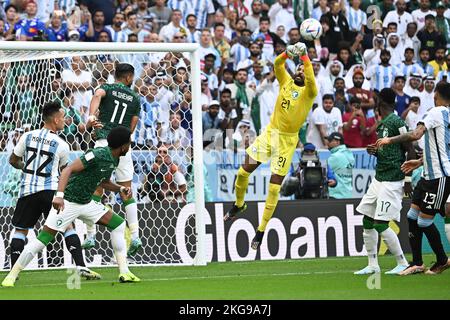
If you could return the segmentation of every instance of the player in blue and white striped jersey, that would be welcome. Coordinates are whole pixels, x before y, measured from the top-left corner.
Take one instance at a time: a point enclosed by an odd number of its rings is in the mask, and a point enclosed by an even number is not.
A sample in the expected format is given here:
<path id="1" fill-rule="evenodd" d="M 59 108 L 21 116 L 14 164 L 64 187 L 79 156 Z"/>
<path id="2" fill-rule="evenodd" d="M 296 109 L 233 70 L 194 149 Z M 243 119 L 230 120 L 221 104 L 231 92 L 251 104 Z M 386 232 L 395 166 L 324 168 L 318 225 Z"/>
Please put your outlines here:
<path id="1" fill-rule="evenodd" d="M 43 213 L 46 218 L 51 208 L 53 197 L 57 189 L 60 170 L 68 164 L 69 145 L 56 134 L 65 127 L 65 112 L 60 103 L 56 101 L 44 104 L 42 115 L 44 123 L 43 128 L 27 132 L 20 138 L 11 155 L 9 161 L 12 166 L 22 171 L 19 196 L 12 220 L 12 224 L 15 229 L 11 243 L 11 266 L 14 265 L 24 248 L 27 235 L 29 230 L 34 228 Z M 99 279 L 100 275 L 86 268 L 82 254 L 80 240 L 73 227 L 69 227 L 64 234 L 67 248 L 70 252 L 80 274 L 89 279 Z"/>
<path id="2" fill-rule="evenodd" d="M 436 263 L 425 274 L 438 274 L 450 267 L 450 260 L 445 252 L 438 229 L 434 223 L 434 216 L 438 213 L 445 216 L 445 204 L 450 192 L 450 83 L 442 82 L 436 86 L 434 99 L 437 106 L 430 109 L 418 123 L 416 129 L 407 133 L 393 137 L 379 139 L 376 144 L 378 149 L 387 144 L 417 141 L 424 136 L 424 147 L 422 159 L 406 161 L 402 166 L 402 172 L 408 173 L 424 164 L 422 177 L 414 190 L 411 207 L 407 215 L 409 227 L 409 238 L 413 256 L 413 262 L 399 275 L 407 275 L 424 272 L 425 268 L 422 258 L 422 239 L 425 234 L 437 259 Z"/>
<path id="3" fill-rule="evenodd" d="M 393 66 L 389 63 L 391 57 L 391 53 L 388 50 L 384 49 L 380 51 L 380 56 L 381 64 L 370 67 L 367 71 L 366 74 L 367 79 L 371 81 L 371 87 L 379 92 L 384 88 L 390 88 L 394 80 L 396 75 L 400 74 L 399 69 Z"/>

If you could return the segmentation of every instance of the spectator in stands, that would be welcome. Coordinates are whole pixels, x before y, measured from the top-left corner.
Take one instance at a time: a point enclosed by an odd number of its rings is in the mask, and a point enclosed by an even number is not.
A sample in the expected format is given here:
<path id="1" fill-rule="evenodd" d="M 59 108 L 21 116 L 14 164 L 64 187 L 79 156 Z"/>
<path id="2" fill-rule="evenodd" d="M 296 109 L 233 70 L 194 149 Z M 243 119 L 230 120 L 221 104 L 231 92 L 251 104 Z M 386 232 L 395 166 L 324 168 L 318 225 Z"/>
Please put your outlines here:
<path id="1" fill-rule="evenodd" d="M 194 9 L 194 13 L 197 18 L 198 16 L 197 23 L 197 29 L 202 29 L 211 26 L 213 17 L 213 15 L 215 11 L 214 5 L 212 0 L 192 0 L 192 2 Z M 231 11 L 233 10 L 228 10 Z"/>
<path id="2" fill-rule="evenodd" d="M 414 22 L 416 22 L 419 31 L 423 29 L 426 24 L 426 20 L 428 15 L 436 16 L 436 12 L 432 11 L 430 8 L 430 0 L 420 0 L 420 8 L 415 10 L 411 12 Z"/>
<path id="3" fill-rule="evenodd" d="M 207 54 L 204 58 L 204 65 L 203 72 L 206 76 L 208 80 L 208 84 L 211 94 L 211 95 L 214 99 L 218 97 L 218 79 L 216 74 L 214 70 L 215 61 L 217 56 L 211 53 Z"/>
<path id="4" fill-rule="evenodd" d="M 324 95 L 322 98 L 322 108 L 319 107 L 314 110 L 311 117 L 310 117 L 308 129 L 307 138 L 306 137 L 307 142 L 314 144 L 318 149 L 323 149 L 327 148 L 328 143 L 327 138 L 331 133 L 336 132 L 340 132 L 342 135 L 342 115 L 339 109 L 334 107 L 334 99 L 332 95 Z"/>
<path id="5" fill-rule="evenodd" d="M 423 85 L 423 91 L 421 92 L 419 97 L 421 102 L 421 108 L 419 108 L 418 113 L 420 115 L 425 114 L 430 109 L 434 107 L 435 107 L 434 96 L 435 82 L 435 78 L 432 76 L 428 76 L 424 78 Z"/>
<path id="6" fill-rule="evenodd" d="M 260 20 L 259 27 L 253 34 L 253 39 L 255 40 L 260 36 L 262 36 L 264 40 L 264 45 L 262 49 L 262 50 L 267 57 L 271 57 L 274 53 L 274 43 L 280 40 L 278 36 L 274 33 L 270 31 L 270 27 L 271 23 L 270 19 L 266 17 L 261 17 Z"/>
<path id="7" fill-rule="evenodd" d="M 136 15 L 137 13 L 138 23 L 139 25 L 143 25 L 143 29 L 144 29 L 150 32 L 158 32 L 159 28 L 159 22 L 156 18 L 156 14 L 152 13 L 148 7 L 148 3 L 150 3 L 146 0 L 137 0 L 137 10 Z"/>
<path id="8" fill-rule="evenodd" d="M 184 150 L 190 145 L 190 138 L 187 131 L 181 127 L 181 122 L 182 116 L 179 112 L 171 114 L 169 120 L 170 122 L 169 127 L 162 128 L 160 137 L 163 144 L 169 149 Z"/>
<path id="9" fill-rule="evenodd" d="M 373 48 L 371 49 L 365 50 L 364 55 L 364 60 L 367 68 L 378 65 L 380 62 L 380 56 L 382 50 L 383 50 L 385 43 L 384 35 L 378 34 L 373 38 Z"/>
<path id="10" fill-rule="evenodd" d="M 72 150 L 86 150 L 87 145 L 83 137 L 86 128 L 83 120 L 78 110 L 73 107 L 74 103 L 74 98 L 71 89 L 65 89 L 63 97 L 63 105 L 65 112 L 65 125 L 63 133 Z"/>
<path id="11" fill-rule="evenodd" d="M 337 60 L 341 62 L 343 66 L 343 71 L 342 75 L 345 76 L 347 72 L 354 63 L 355 65 L 355 61 L 351 53 L 350 49 L 346 44 L 344 41 L 345 44 L 338 50 L 337 56 Z"/>
<path id="12" fill-rule="evenodd" d="M 271 26 L 270 30 L 275 33 L 279 25 L 284 26 L 288 30 L 297 27 L 297 23 L 296 23 L 292 8 L 289 7 L 289 0 L 279 0 L 272 5 L 268 13 L 271 22 Z"/>
<path id="13" fill-rule="evenodd" d="M 251 128 L 251 124 L 249 120 L 242 119 L 238 124 L 235 131 L 232 135 L 231 141 L 227 136 L 225 143 L 227 147 L 235 151 L 242 151 L 248 148 L 253 142 L 256 137 L 255 132 Z"/>
<path id="14" fill-rule="evenodd" d="M 397 23 L 395 22 L 389 22 L 386 31 L 386 36 L 387 36 L 392 33 L 397 33 Z"/>
<path id="15" fill-rule="evenodd" d="M 150 14 L 154 16 L 153 20 L 156 24 L 156 26 L 152 26 L 152 31 L 158 33 L 160 32 L 161 28 L 169 23 L 172 11 L 171 9 L 165 6 L 165 0 L 155 0 L 154 2 L 154 6 L 150 7 L 148 11 L 149 13 Z"/>
<path id="16" fill-rule="evenodd" d="M 16 36 L 18 40 L 23 41 L 30 41 L 37 37 L 43 38 L 44 34 L 45 36 L 46 28 L 45 23 L 37 18 L 37 13 L 38 9 L 37 4 L 35 0 L 27 0 L 25 8 L 25 18 L 19 21 L 20 28 L 17 29 Z"/>
<path id="17" fill-rule="evenodd" d="M 5 11 L 6 15 L 6 19 L 4 20 L 5 24 L 4 28 L 5 32 L 4 36 L 6 41 L 7 40 L 12 40 L 16 38 L 16 34 L 17 30 L 22 26 L 19 23 L 20 17 L 19 19 L 18 11 L 16 6 L 12 4 L 10 4 L 6 6 Z"/>
<path id="18" fill-rule="evenodd" d="M 367 69 L 366 75 L 367 79 L 371 80 L 371 87 L 379 92 L 384 88 L 391 87 L 392 84 L 396 75 L 399 74 L 399 70 L 390 63 L 391 55 L 390 51 L 386 49 L 382 49 L 380 55 L 380 61 L 381 61 L 379 65 L 372 66 Z M 379 75 L 384 75 L 381 77 L 377 76 Z"/>
<path id="19" fill-rule="evenodd" d="M 50 24 L 47 29 L 46 32 L 46 36 L 48 41 L 67 41 L 68 39 L 68 33 L 67 22 L 62 20 L 62 17 L 56 13 L 54 13 L 51 17 Z"/>
<path id="20" fill-rule="evenodd" d="M 230 56 L 230 52 L 231 48 L 230 45 L 225 37 L 225 25 L 222 23 L 216 23 L 214 26 L 214 35 L 212 38 L 212 42 L 215 49 L 219 52 L 221 59 L 221 64 L 224 65 L 229 60 Z"/>
<path id="21" fill-rule="evenodd" d="M 236 107 L 234 103 L 231 98 L 231 89 L 226 88 L 221 91 L 220 98 L 220 108 L 219 112 L 218 117 L 220 121 L 220 128 L 225 131 L 228 130 L 232 130 L 237 124 L 237 118 L 238 116 L 236 111 Z"/>
<path id="22" fill-rule="evenodd" d="M 94 32 L 93 41 L 97 41 L 100 42 L 100 34 L 103 32 L 107 32 L 109 36 L 110 41 L 112 41 L 112 39 L 111 35 L 109 31 L 105 26 L 105 16 L 102 10 L 95 10 L 93 14 L 93 20 Z M 104 39 L 104 34 L 102 37 L 103 41 Z"/>
<path id="23" fill-rule="evenodd" d="M 411 96 L 410 102 L 408 106 L 404 111 L 401 116 L 405 121 L 409 131 L 412 131 L 416 129 L 417 123 L 420 119 L 419 117 L 418 119 L 418 111 L 420 107 L 421 103 L 420 98 L 416 96 L 412 97 Z"/>
<path id="24" fill-rule="evenodd" d="M 201 31 L 200 43 L 200 47 L 199 51 L 201 67 L 203 70 L 204 63 L 204 59 L 207 54 L 214 54 L 216 57 L 215 64 L 215 68 L 220 68 L 221 62 L 221 58 L 219 54 L 212 44 L 211 39 L 211 33 L 209 29 L 206 28 Z"/>
<path id="25" fill-rule="evenodd" d="M 88 71 L 86 71 L 86 67 L 84 61 L 80 56 L 73 56 L 71 59 L 71 69 L 63 70 L 62 75 L 62 81 L 66 87 L 72 91 L 74 95 L 74 101 L 73 106 L 80 114 L 83 118 L 83 121 L 86 122 L 89 114 L 89 105 L 93 95 L 91 89 L 92 78 L 92 74 Z"/>
<path id="26" fill-rule="evenodd" d="M 123 30 L 122 31 L 122 26 L 124 23 L 125 19 L 124 14 L 120 12 L 116 12 L 112 20 L 112 25 L 110 25 L 106 26 L 106 30 L 107 29 L 111 35 L 111 37 L 113 42 L 128 42 L 128 37 L 127 33 Z"/>
<path id="27" fill-rule="evenodd" d="M 421 46 L 421 42 L 420 41 L 417 37 L 416 35 L 417 31 L 417 25 L 415 22 L 411 22 L 407 24 L 406 33 L 402 34 L 401 35 L 402 43 L 404 48 L 413 48 L 414 50 L 414 59 L 416 62 L 419 58 L 419 51 Z"/>
<path id="28" fill-rule="evenodd" d="M 412 73 L 418 73 L 423 74 L 423 70 L 414 60 L 414 49 L 409 47 L 410 48 L 405 48 L 404 53 L 404 62 L 403 60 L 401 65 L 400 63 L 399 70 L 400 68 L 400 73 L 406 77 L 408 76 Z"/>
<path id="29" fill-rule="evenodd" d="M 340 42 L 350 40 L 349 33 L 349 27 L 347 19 L 341 11 L 341 7 L 338 1 L 333 0 L 329 2 L 331 10 L 324 15 L 324 16 L 328 18 L 329 24 L 329 29 L 327 33 L 330 37 L 330 42 L 328 48 L 330 52 L 335 55 L 337 54 Z"/>
<path id="30" fill-rule="evenodd" d="M 320 20 L 321 17 L 327 13 L 330 9 L 327 4 L 327 0 L 319 0 L 318 2 L 318 6 L 313 9 L 311 13 L 311 18 L 313 18 L 317 20 Z"/>
<path id="31" fill-rule="evenodd" d="M 419 89 L 422 81 L 422 76 L 418 73 L 410 73 L 409 77 L 407 78 L 407 82 L 403 92 L 410 97 L 414 96 L 418 96 L 421 94 L 420 93 Z"/>
<path id="32" fill-rule="evenodd" d="M 448 45 L 450 42 L 450 24 L 446 17 L 444 15 L 447 10 L 446 6 L 443 1 L 439 1 L 436 7 L 436 23 L 437 31 L 444 36 L 445 40 Z"/>
<path id="33" fill-rule="evenodd" d="M 336 185 L 328 190 L 330 198 L 341 199 L 353 198 L 353 181 L 352 170 L 355 164 L 355 159 L 353 153 L 347 149 L 348 141 L 340 132 L 333 132 L 328 138 L 328 147 L 331 153 L 331 154 L 328 160 L 328 165 L 334 173 L 336 181 Z"/>
<path id="34" fill-rule="evenodd" d="M 351 97 L 349 102 L 350 106 L 349 112 L 345 112 L 342 117 L 343 125 L 343 137 L 345 140 L 345 144 L 350 148 L 358 148 L 363 147 L 363 136 L 366 129 L 365 117 L 364 113 L 361 109 L 360 103 L 360 99 L 356 97 Z"/>
<path id="35" fill-rule="evenodd" d="M 185 28 L 182 24 L 182 13 L 180 10 L 176 9 L 172 11 L 171 16 L 171 21 L 170 23 L 163 26 L 160 30 L 159 35 L 164 41 L 165 42 L 171 42 L 172 39 L 175 33 L 180 32 L 184 34 L 188 33 L 187 32 Z"/>
<path id="36" fill-rule="evenodd" d="M 383 20 L 383 27 L 387 29 L 388 23 L 394 22 L 397 23 L 397 34 L 401 35 L 405 34 L 407 29 L 407 25 L 414 21 L 412 16 L 409 12 L 405 12 L 407 8 L 405 0 L 397 0 L 395 4 L 396 10 L 389 11 L 386 16 Z"/>
<path id="37" fill-rule="evenodd" d="M 262 1 L 260 0 L 253 0 L 251 6 L 251 11 L 252 13 L 244 17 L 245 20 L 247 24 L 247 28 L 253 33 L 259 26 L 260 19 L 262 15 Z"/>
<path id="38" fill-rule="evenodd" d="M 400 38 L 398 33 L 392 32 L 394 33 L 390 33 L 387 37 L 387 49 L 391 54 L 390 64 L 396 67 L 400 66 L 402 62 L 404 55 L 404 50 L 402 45 L 400 41 Z"/>
<path id="39" fill-rule="evenodd" d="M 370 90 L 363 89 L 364 78 L 364 74 L 361 69 L 355 69 L 352 79 L 353 81 L 353 87 L 347 90 L 347 93 L 351 96 L 357 97 L 360 101 L 360 105 L 362 109 L 366 115 L 373 116 L 373 108 L 375 107 L 375 103 L 372 91 Z"/>
<path id="40" fill-rule="evenodd" d="M 345 7 L 345 12 L 346 18 L 349 24 L 349 40 L 353 41 L 358 33 L 365 34 L 365 29 L 367 25 L 367 15 L 364 11 L 360 9 L 361 4 L 361 0 L 352 0 L 349 6 Z"/>
<path id="41" fill-rule="evenodd" d="M 436 49 L 440 47 L 446 47 L 447 44 L 444 36 L 437 31 L 435 21 L 435 17 L 432 13 L 425 16 L 425 26 L 423 29 L 419 29 L 417 36 L 421 43 L 421 48 L 425 48 L 429 50 L 430 60 L 434 58 Z"/>
<path id="42" fill-rule="evenodd" d="M 422 47 L 419 52 L 419 59 L 417 63 L 422 69 L 421 75 L 422 73 L 424 76 L 428 75 L 432 75 L 434 74 L 434 70 L 432 66 L 428 63 L 430 58 L 430 53 L 428 48 Z"/>
<path id="43" fill-rule="evenodd" d="M 203 126 L 203 135 L 207 130 L 212 129 L 219 129 L 220 127 L 221 122 L 218 116 L 220 108 L 220 104 L 218 100 L 214 100 L 210 102 L 210 103 L 207 111 L 203 112 L 202 120 Z"/>
<path id="44" fill-rule="evenodd" d="M 175 163 L 174 164 L 168 150 L 165 146 L 158 147 L 158 153 L 152 166 L 149 174 L 147 175 L 143 190 L 148 196 L 151 201 L 155 200 L 173 202 L 171 201 L 185 202 L 186 186 L 187 182 L 183 174 Z"/>
<path id="45" fill-rule="evenodd" d="M 151 33 L 147 30 L 143 29 L 143 25 L 142 24 L 138 24 L 138 18 L 136 13 L 135 12 L 132 12 L 128 13 L 126 17 L 127 17 L 126 21 L 127 21 L 125 28 L 122 30 L 128 35 L 132 33 L 139 35 L 138 36 L 138 41 L 140 42 L 144 42 L 144 37 L 150 34 Z"/>
<path id="46" fill-rule="evenodd" d="M 255 95 L 255 91 L 247 86 L 246 85 L 248 78 L 248 71 L 245 69 L 241 69 L 236 72 L 234 82 L 225 86 L 230 90 L 232 94 L 231 98 L 236 100 L 236 108 L 238 116 L 238 121 L 244 118 L 245 119 L 250 120 L 250 111 L 251 103 Z"/>
<path id="47" fill-rule="evenodd" d="M 394 84 L 393 88 L 396 94 L 395 103 L 395 110 L 399 116 L 401 116 L 403 112 L 407 107 L 409 103 L 410 96 L 409 96 L 403 92 L 406 82 L 406 77 L 402 74 L 395 76 Z"/>
<path id="48" fill-rule="evenodd" d="M 429 66 L 430 64 L 432 66 L 434 71 L 433 76 L 437 77 L 439 72 L 442 71 L 447 71 L 447 65 L 445 57 L 446 48 L 444 47 L 438 47 L 435 52 L 435 59 L 429 62 Z"/>
<path id="49" fill-rule="evenodd" d="M 186 22 L 187 42 L 192 43 L 196 43 L 200 42 L 201 32 L 196 28 L 197 24 L 197 17 L 193 14 L 188 14 L 186 18 Z"/>

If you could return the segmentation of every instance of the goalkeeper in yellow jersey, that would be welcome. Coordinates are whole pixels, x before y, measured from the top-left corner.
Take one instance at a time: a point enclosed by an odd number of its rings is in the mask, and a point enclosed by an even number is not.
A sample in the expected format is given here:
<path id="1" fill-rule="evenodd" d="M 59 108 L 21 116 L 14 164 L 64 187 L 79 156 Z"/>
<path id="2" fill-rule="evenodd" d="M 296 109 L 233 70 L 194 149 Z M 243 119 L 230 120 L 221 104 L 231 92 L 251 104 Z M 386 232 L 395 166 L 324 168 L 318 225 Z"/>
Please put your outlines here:
<path id="1" fill-rule="evenodd" d="M 223 221 L 234 220 L 237 215 L 245 211 L 247 206 L 243 200 L 247 189 L 250 174 L 263 162 L 271 161 L 271 177 L 269 185 L 269 189 L 262 220 L 257 230 L 251 245 L 252 249 L 257 250 L 262 241 L 266 227 L 276 207 L 282 182 L 290 167 L 293 155 L 298 143 L 298 133 L 306 119 L 318 92 L 315 81 L 313 67 L 307 55 L 307 50 L 304 43 L 299 42 L 294 45 L 288 46 L 286 51 L 275 58 L 274 65 L 274 71 L 279 84 L 280 90 L 273 113 L 270 119 L 270 123 L 252 145 L 247 148 L 245 162 L 238 171 L 237 178 L 235 184 L 236 201 L 232 209 L 225 214 Z M 299 57 L 304 62 L 298 66 L 293 78 L 288 73 L 285 68 L 285 59 Z"/>

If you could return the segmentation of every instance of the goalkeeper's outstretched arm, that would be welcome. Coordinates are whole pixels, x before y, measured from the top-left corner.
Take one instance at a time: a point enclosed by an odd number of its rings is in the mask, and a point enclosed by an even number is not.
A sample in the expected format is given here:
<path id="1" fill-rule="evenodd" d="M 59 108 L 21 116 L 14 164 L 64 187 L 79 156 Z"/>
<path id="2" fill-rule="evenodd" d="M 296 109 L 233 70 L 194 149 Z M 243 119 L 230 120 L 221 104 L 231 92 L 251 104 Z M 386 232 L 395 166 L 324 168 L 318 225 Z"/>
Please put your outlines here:
<path id="1" fill-rule="evenodd" d="M 305 82 L 305 92 L 310 98 L 314 98 L 318 95 L 318 90 L 316 84 L 314 72 L 312 64 L 307 54 L 304 55 L 299 58 L 303 61 L 304 68 Z"/>
<path id="2" fill-rule="evenodd" d="M 289 78 L 290 77 L 285 67 L 285 62 L 289 57 L 287 53 L 283 52 L 275 58 L 274 63 L 274 69 L 275 75 L 280 85 L 280 86 L 286 82 Z"/>

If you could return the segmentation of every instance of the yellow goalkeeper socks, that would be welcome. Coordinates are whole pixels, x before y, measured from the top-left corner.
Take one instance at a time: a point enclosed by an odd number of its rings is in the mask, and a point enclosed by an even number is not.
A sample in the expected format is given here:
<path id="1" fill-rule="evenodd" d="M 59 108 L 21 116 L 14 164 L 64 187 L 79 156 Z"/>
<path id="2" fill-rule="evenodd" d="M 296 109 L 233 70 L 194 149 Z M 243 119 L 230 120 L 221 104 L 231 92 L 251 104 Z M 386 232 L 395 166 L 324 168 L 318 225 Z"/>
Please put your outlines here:
<path id="1" fill-rule="evenodd" d="M 235 184 L 235 188 L 236 200 L 235 205 L 238 207 L 242 207 L 244 203 L 244 199 L 248 185 L 249 177 L 251 173 L 247 172 L 241 167 L 240 167 L 238 171 L 237 178 Z"/>
<path id="2" fill-rule="evenodd" d="M 278 202 L 280 189 L 281 189 L 281 185 L 269 183 L 269 190 L 265 205 L 263 216 L 261 223 L 258 228 L 259 231 L 264 232 L 267 226 L 267 225 L 273 214 Z"/>

